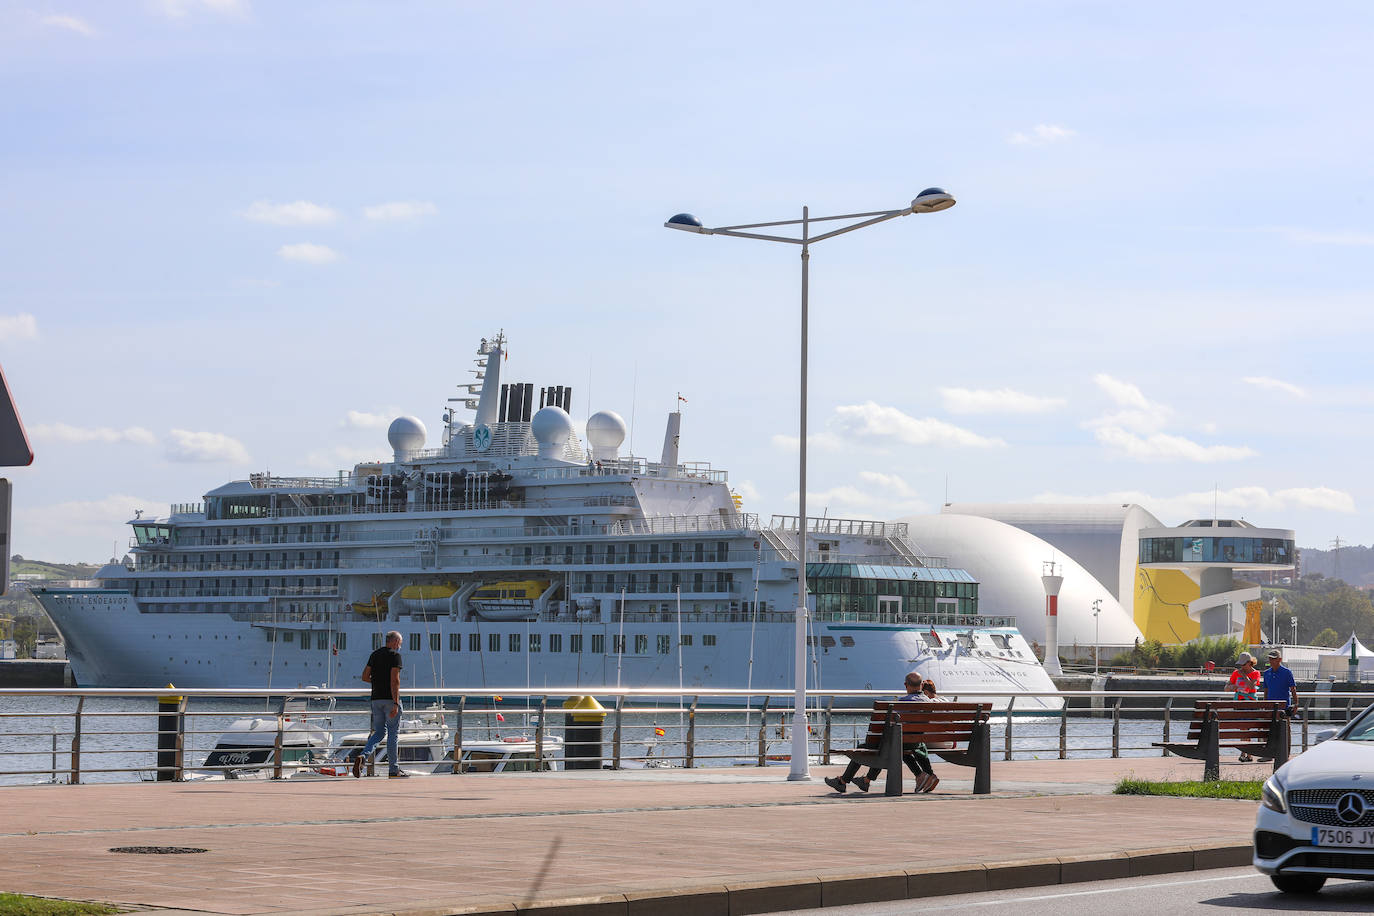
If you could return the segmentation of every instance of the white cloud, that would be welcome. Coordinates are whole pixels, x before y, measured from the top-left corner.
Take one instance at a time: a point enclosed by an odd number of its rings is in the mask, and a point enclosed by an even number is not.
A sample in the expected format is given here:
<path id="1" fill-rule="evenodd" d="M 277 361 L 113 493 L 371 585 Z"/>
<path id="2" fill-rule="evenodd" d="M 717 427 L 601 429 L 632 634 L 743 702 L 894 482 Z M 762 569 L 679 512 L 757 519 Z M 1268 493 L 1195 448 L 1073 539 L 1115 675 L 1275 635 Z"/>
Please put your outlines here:
<path id="1" fill-rule="evenodd" d="M 1357 509 L 1350 493 L 1321 486 L 1286 488 L 1272 491 L 1260 486 L 1247 486 L 1214 491 L 1210 490 L 1162 496 L 1131 490 L 1114 491 L 1097 495 L 1081 496 L 1047 492 L 1031 497 L 1034 503 L 1138 503 L 1170 525 L 1192 518 L 1211 518 L 1214 511 L 1221 517 L 1240 517 L 1257 512 L 1278 512 L 1298 509 L 1317 510 L 1353 514 Z"/>
<path id="2" fill-rule="evenodd" d="M 938 389 L 948 411 L 962 414 L 985 413 L 1005 413 L 1020 414 L 1041 413 L 1055 410 L 1065 405 L 1065 399 L 1037 396 L 1009 389 L 975 389 L 942 387 Z"/>
<path id="3" fill-rule="evenodd" d="M 1145 396 L 1139 387 L 1132 383 L 1120 380 L 1106 374 L 1100 373 L 1093 377 L 1094 382 L 1117 406 L 1145 410 L 1157 409 L 1157 405 L 1153 405 Z"/>
<path id="4" fill-rule="evenodd" d="M 1010 135 L 1008 142 L 1014 145 L 1045 146 L 1065 141 L 1076 135 L 1076 131 L 1056 125 L 1039 124 L 1027 132 L 1016 132 Z"/>
<path id="5" fill-rule="evenodd" d="M 364 207 L 364 214 L 367 219 L 379 221 L 398 221 L 416 219 L 421 217 L 435 215 L 438 211 L 436 205 L 427 201 L 399 201 Z"/>
<path id="6" fill-rule="evenodd" d="M 838 406 L 831 421 L 842 440 L 846 438 L 924 446 L 969 447 L 980 448 L 1003 447 L 1007 444 L 1002 439 L 985 437 L 937 419 L 911 417 L 895 407 L 883 406 L 869 400 L 863 404 Z"/>
<path id="7" fill-rule="evenodd" d="M 154 7 L 170 18 L 183 18 L 193 12 L 204 11 L 223 15 L 241 17 L 247 15 L 249 10 L 248 0 L 155 0 Z"/>
<path id="8" fill-rule="evenodd" d="M 895 475 L 871 471 L 859 471 L 856 484 L 843 485 L 825 490 L 808 490 L 808 515 L 812 517 L 823 515 L 834 517 L 861 516 L 887 519 L 903 515 L 917 514 L 931 511 L 930 505 L 919 499 L 913 489 L 901 478 Z M 797 491 L 791 491 L 784 499 L 784 504 L 796 504 Z"/>
<path id="9" fill-rule="evenodd" d="M 1299 398 L 1305 398 L 1307 393 L 1304 389 L 1294 384 L 1280 380 L 1267 377 L 1252 377 L 1243 377 L 1245 383 L 1269 390 L 1281 391 Z"/>
<path id="10" fill-rule="evenodd" d="M 370 413 L 353 410 L 348 410 L 342 425 L 349 428 L 372 429 L 387 428 L 392 420 L 400 415 L 399 411 L 390 413 Z"/>
<path id="11" fill-rule="evenodd" d="M 303 200 L 287 203 L 276 204 L 265 200 L 258 200 L 241 213 L 243 218 L 253 221 L 285 226 L 305 226 L 326 225 L 334 222 L 338 216 L 337 212 L 330 207 Z"/>
<path id="12" fill-rule="evenodd" d="M 172 429 L 170 433 L 171 439 L 167 447 L 167 455 L 170 460 L 180 462 L 230 462 L 240 464 L 247 463 L 250 459 L 244 447 L 238 440 L 221 433 Z"/>
<path id="13" fill-rule="evenodd" d="M 128 442 L 143 445 L 152 445 L 156 443 L 156 437 L 149 431 L 140 427 L 129 427 L 121 430 L 107 427 L 77 427 L 62 423 L 35 425 L 31 431 L 36 439 L 64 443 L 81 444 L 94 442 L 107 443 Z"/>
<path id="14" fill-rule="evenodd" d="M 1121 410 L 1086 421 L 1083 425 L 1094 430 L 1095 439 L 1109 450 L 1121 456 L 1141 461 L 1187 461 L 1205 463 L 1241 460 L 1258 454 L 1247 446 L 1203 445 L 1185 437 L 1162 431 L 1174 412 L 1168 406 L 1150 400 L 1137 385 L 1105 374 L 1097 374 L 1092 381 Z M 1204 422 L 1201 427 L 1210 434 L 1215 428 L 1215 423 Z"/>
<path id="15" fill-rule="evenodd" d="M 64 14 L 55 14 L 42 17 L 40 21 L 43 25 L 66 30 L 88 37 L 94 36 L 95 31 L 86 21 L 76 16 Z"/>
<path id="16" fill-rule="evenodd" d="M 1173 461 L 1177 460 L 1208 463 L 1240 460 L 1258 454 L 1248 447 L 1219 445 L 1205 446 L 1184 437 L 1162 433 L 1153 433 L 1141 436 L 1116 426 L 1101 426 L 1094 431 L 1099 443 L 1111 450 L 1130 458 L 1143 461 Z"/>
<path id="17" fill-rule="evenodd" d="M 286 260 L 315 264 L 326 264 L 338 260 L 339 256 L 337 252 L 326 246 L 310 243 L 299 243 L 284 245 L 278 250 L 279 256 Z"/>
<path id="18" fill-rule="evenodd" d="M 0 341 L 23 340 L 33 339 L 37 337 L 38 333 L 36 320 L 32 314 L 23 313 L 12 315 L 0 315 Z"/>

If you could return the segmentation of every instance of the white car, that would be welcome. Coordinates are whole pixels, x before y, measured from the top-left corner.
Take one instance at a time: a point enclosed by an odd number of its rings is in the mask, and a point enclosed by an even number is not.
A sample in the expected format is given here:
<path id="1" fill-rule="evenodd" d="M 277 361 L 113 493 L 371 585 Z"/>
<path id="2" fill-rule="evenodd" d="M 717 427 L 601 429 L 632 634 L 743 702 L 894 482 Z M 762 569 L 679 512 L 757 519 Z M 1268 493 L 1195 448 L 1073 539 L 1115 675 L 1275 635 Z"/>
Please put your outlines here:
<path id="1" fill-rule="evenodd" d="M 1306 894 L 1318 892 L 1328 878 L 1374 880 L 1374 706 L 1370 706 L 1331 737 L 1290 760 L 1265 782 L 1255 827 L 1253 864 L 1283 892 Z"/>

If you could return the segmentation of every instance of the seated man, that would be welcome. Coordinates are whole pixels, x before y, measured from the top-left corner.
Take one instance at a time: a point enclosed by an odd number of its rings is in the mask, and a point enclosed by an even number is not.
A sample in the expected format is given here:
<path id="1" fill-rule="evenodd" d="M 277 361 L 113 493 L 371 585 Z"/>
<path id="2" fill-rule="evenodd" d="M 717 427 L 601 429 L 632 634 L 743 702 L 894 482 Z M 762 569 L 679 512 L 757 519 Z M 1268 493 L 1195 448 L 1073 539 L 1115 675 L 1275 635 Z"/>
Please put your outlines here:
<path id="1" fill-rule="evenodd" d="M 903 761 L 913 775 L 914 793 L 929 792 L 939 781 L 932 771 L 926 747 L 922 746 L 903 752 Z M 842 795 L 851 782 L 862 791 L 867 792 L 873 779 L 881 773 L 881 768 L 871 767 L 865 776 L 856 776 L 861 764 L 852 759 L 841 777 L 827 777 L 823 782 Z M 903 701 L 925 702 L 929 699 L 922 691 L 923 679 L 919 672 L 913 671 L 906 675 L 904 683 L 907 693 L 899 699 Z"/>

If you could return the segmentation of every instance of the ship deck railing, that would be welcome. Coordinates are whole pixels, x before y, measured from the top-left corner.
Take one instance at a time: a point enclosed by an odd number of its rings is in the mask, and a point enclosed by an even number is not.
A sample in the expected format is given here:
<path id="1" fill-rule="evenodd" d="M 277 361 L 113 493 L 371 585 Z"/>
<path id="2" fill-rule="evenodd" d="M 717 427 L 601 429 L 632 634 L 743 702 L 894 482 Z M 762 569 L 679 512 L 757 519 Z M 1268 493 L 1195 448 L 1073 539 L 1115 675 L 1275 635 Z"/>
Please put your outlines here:
<path id="1" fill-rule="evenodd" d="M 287 716 L 302 717 L 297 701 L 306 696 L 305 718 L 335 736 L 368 730 L 370 714 L 367 689 L 280 688 L 251 690 L 179 689 L 170 697 L 167 689 L 0 688 L 0 784 L 115 782 L 143 779 L 178 780 L 215 770 L 234 776 L 241 767 L 205 768 L 203 760 L 230 723 L 237 718 L 258 717 L 276 725 L 270 758 L 256 773 L 280 778 L 297 769 L 325 763 L 338 746 L 324 750 L 312 761 L 295 760 L 285 738 Z M 581 762 L 596 768 L 739 766 L 778 765 L 789 760 L 793 698 L 790 691 L 598 688 L 568 686 L 558 688 L 402 689 L 406 714 L 442 717 L 454 774 L 461 774 L 464 744 L 521 735 L 534 744 L 530 769 Z M 1228 698 L 1227 690 L 1209 691 L 1053 691 L 1016 693 L 969 690 L 945 695 L 955 701 L 991 700 L 997 704 L 992 723 L 993 753 L 999 760 L 1169 756 L 1155 744 L 1186 733 L 1196 699 Z M 808 691 L 808 754 L 816 764 L 831 765 L 830 747 L 854 745 L 866 732 L 874 698 L 891 698 L 892 690 Z M 1374 694 L 1333 689 L 1300 697 L 1301 714 L 1288 722 L 1294 753 L 1304 751 L 1364 710 Z M 592 692 L 604 705 L 601 724 L 568 721 L 565 706 Z M 581 751 L 573 727 L 591 724 L 596 747 Z"/>

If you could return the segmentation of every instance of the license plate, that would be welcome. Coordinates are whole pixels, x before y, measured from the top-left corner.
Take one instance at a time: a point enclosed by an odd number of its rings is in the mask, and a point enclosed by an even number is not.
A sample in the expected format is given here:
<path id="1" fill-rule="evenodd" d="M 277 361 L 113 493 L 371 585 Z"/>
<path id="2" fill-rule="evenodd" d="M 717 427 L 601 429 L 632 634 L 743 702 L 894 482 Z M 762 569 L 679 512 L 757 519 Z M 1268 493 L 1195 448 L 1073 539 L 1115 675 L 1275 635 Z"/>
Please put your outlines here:
<path id="1" fill-rule="evenodd" d="M 1374 828 L 1347 828 L 1313 827 L 1311 843 L 1315 846 L 1360 847 L 1374 847 Z"/>

